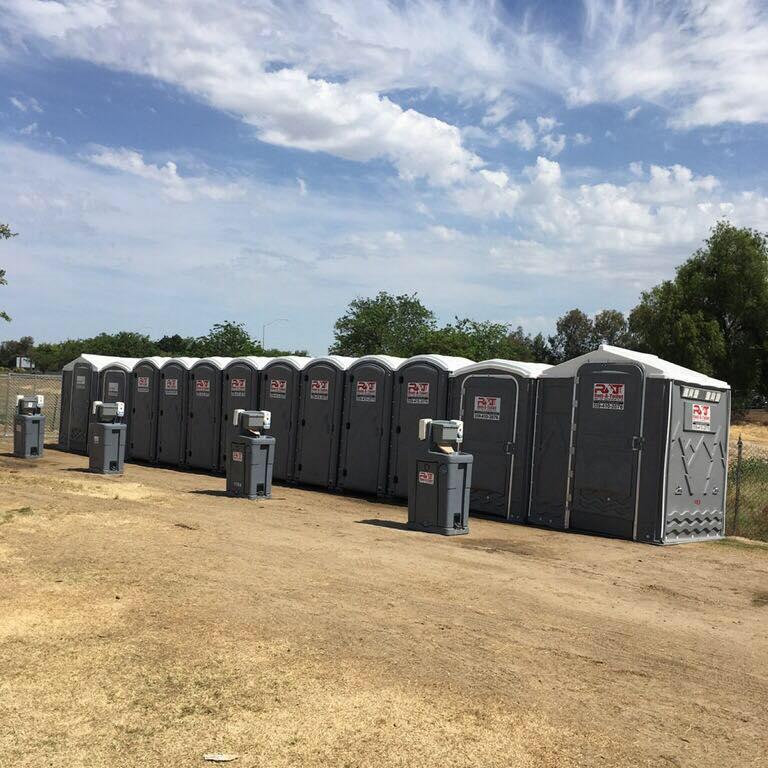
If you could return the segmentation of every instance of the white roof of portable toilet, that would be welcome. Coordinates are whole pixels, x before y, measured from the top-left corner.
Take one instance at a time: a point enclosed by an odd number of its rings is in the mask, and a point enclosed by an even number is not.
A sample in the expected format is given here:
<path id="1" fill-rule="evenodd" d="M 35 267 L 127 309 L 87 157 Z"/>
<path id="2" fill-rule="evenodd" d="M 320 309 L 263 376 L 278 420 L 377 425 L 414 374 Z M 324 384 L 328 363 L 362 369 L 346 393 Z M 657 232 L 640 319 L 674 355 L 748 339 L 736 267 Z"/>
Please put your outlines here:
<path id="1" fill-rule="evenodd" d="M 586 363 L 601 363 L 605 362 L 628 363 L 636 363 L 643 368 L 647 377 L 652 378 L 661 378 L 691 384 L 722 389 L 730 389 L 729 384 L 706 375 L 664 360 L 652 354 L 642 353 L 609 345 L 601 345 L 598 349 L 548 369 L 541 374 L 542 378 L 566 378 L 575 377 L 580 367 Z"/>
<path id="2" fill-rule="evenodd" d="M 331 355 L 312 358 L 310 362 L 312 364 L 320 362 L 328 362 L 342 370 L 346 370 L 357 361 L 357 358 L 351 357 Z"/>
<path id="3" fill-rule="evenodd" d="M 461 357 L 457 357 L 429 354 L 413 356 L 404 360 L 396 369 L 398 370 L 411 363 L 416 362 L 429 362 L 451 373 L 462 367 L 472 364 L 474 361 Z"/>
<path id="4" fill-rule="evenodd" d="M 457 377 L 475 371 L 481 371 L 490 368 L 498 369 L 522 376 L 528 378 L 538 378 L 541 374 L 552 366 L 545 364 L 520 361 L 515 361 L 504 359 L 491 359 L 465 366 L 454 371 L 452 376 Z"/>
<path id="5" fill-rule="evenodd" d="M 209 363 L 216 367 L 220 370 L 222 370 L 231 362 L 233 358 L 227 357 L 214 356 L 212 357 L 207 357 L 199 359 L 194 364 Z"/>
<path id="6" fill-rule="evenodd" d="M 257 356 L 245 356 L 243 357 L 238 357 L 231 359 L 227 366 L 228 367 L 232 366 L 238 363 L 244 363 L 249 365 L 256 370 L 261 370 L 276 358 L 271 357 Z"/>
<path id="7" fill-rule="evenodd" d="M 284 363 L 289 365 L 298 370 L 303 370 L 309 363 L 313 361 L 314 358 L 298 356 L 283 356 L 274 358 L 270 362 L 270 364 L 275 363 Z"/>
<path id="8" fill-rule="evenodd" d="M 76 364 L 84 363 L 90 365 L 95 371 L 100 371 L 110 366 L 118 366 L 123 368 L 127 371 L 131 371 L 139 359 L 137 358 L 128 358 L 89 354 L 82 354 L 77 358 L 64 366 L 63 370 L 73 370 Z"/>
<path id="9" fill-rule="evenodd" d="M 173 358 L 168 358 L 163 365 L 163 368 L 173 363 L 176 363 L 188 370 L 196 363 L 199 361 L 199 358 L 187 357 L 175 357 Z"/>
<path id="10" fill-rule="evenodd" d="M 404 363 L 406 359 L 404 358 L 387 355 L 377 355 L 366 355 L 355 359 L 354 364 L 364 363 L 365 362 L 376 362 L 381 364 L 393 371 L 397 369 L 400 365 Z"/>
<path id="11" fill-rule="evenodd" d="M 148 363 L 153 365 L 158 368 L 162 367 L 171 358 L 159 356 L 150 356 L 139 359 L 135 366 L 144 363 Z"/>

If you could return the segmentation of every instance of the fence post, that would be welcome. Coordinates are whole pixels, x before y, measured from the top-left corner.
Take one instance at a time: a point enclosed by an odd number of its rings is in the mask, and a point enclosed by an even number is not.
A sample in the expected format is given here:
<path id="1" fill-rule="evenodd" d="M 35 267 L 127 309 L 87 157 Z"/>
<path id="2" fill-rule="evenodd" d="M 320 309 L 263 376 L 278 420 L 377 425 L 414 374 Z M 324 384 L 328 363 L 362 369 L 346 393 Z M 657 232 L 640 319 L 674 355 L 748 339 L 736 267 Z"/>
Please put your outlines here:
<path id="1" fill-rule="evenodd" d="M 736 487 L 735 491 L 733 529 L 732 535 L 738 535 L 739 527 L 740 490 L 740 481 L 743 447 L 743 443 L 741 433 L 737 443 L 737 456 L 735 478 L 734 478 Z"/>
<path id="2" fill-rule="evenodd" d="M 3 428 L 3 437 L 8 437 L 8 420 L 12 421 L 10 411 L 10 397 L 11 377 L 11 373 L 7 372 L 6 376 L 7 380 L 6 395 L 5 412 Z"/>

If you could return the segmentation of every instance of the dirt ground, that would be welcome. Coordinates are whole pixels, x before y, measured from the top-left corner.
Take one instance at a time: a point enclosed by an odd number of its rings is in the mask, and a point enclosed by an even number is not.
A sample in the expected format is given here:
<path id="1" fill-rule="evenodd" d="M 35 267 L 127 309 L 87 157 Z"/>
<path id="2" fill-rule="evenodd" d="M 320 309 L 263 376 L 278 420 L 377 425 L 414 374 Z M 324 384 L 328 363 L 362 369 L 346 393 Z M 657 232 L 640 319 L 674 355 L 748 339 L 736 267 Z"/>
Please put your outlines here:
<path id="1" fill-rule="evenodd" d="M 768 546 L 736 541 L 661 548 L 472 519 L 469 536 L 446 538 L 403 531 L 404 507 L 280 486 L 269 503 L 228 499 L 222 478 L 132 465 L 121 479 L 85 474 L 85 458 L 49 451 L 38 464 L 15 460 L 6 441 L 0 449 L 0 766 L 26 767 L 200 766 L 205 752 L 236 754 L 235 766 L 440 767 L 670 766 L 765 767 L 768 750 Z"/>

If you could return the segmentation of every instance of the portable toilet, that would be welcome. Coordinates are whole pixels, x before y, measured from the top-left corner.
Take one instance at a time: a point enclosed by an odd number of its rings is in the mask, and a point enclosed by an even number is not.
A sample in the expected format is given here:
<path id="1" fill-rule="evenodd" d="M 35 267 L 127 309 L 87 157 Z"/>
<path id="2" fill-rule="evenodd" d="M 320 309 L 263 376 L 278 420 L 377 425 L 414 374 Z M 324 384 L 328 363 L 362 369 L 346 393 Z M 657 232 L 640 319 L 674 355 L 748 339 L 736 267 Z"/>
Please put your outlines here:
<path id="1" fill-rule="evenodd" d="M 168 359 L 160 368 L 160 385 L 157 430 L 157 451 L 156 460 L 160 463 L 179 467 L 185 463 L 187 414 L 188 402 L 188 373 L 192 366 L 197 362 L 197 358 L 181 357 Z"/>
<path id="2" fill-rule="evenodd" d="M 263 368 L 274 358 L 254 356 L 233 358 L 224 369 L 223 376 L 221 426 L 222 434 L 219 461 L 219 468 L 225 472 L 227 465 L 227 447 L 239 432 L 238 428 L 232 424 L 234 410 L 239 409 L 249 411 L 256 410 L 258 406 L 258 396 L 260 381 L 260 374 Z"/>
<path id="3" fill-rule="evenodd" d="M 273 478 L 279 480 L 293 480 L 295 461 L 296 437 L 302 372 L 312 359 L 308 357 L 285 356 L 273 359 L 264 369 L 261 376 L 261 385 L 259 393 L 259 409 L 271 411 L 271 427 L 268 433 L 276 438 Z"/>
<path id="4" fill-rule="evenodd" d="M 84 354 L 64 366 L 62 380 L 60 429 L 59 436 L 59 449 L 86 454 L 88 447 L 88 433 L 91 416 L 91 403 L 96 400 L 115 402 L 121 399 L 120 395 L 127 397 L 129 375 L 137 360 L 132 358 L 123 358 L 99 355 Z"/>
<path id="5" fill-rule="evenodd" d="M 370 355 L 359 358 L 349 367 L 344 397 L 339 465 L 337 483 L 339 489 L 382 495 L 386 493 L 392 410 L 394 371 L 404 362 L 403 358 L 381 355 Z"/>
<path id="6" fill-rule="evenodd" d="M 160 369 L 170 358 L 164 357 L 147 357 L 138 361 L 133 370 L 130 391 L 130 413 L 127 451 L 129 459 L 150 462 L 156 461 L 158 415 L 159 417 Z"/>
<path id="7" fill-rule="evenodd" d="M 390 441 L 391 449 L 389 465 L 388 495 L 405 498 L 408 491 L 408 473 L 410 454 L 419 447 L 419 419 L 443 420 L 447 417 L 449 376 L 456 370 L 473 362 L 465 358 L 426 354 L 408 358 L 396 369 L 395 376 Z"/>
<path id="8" fill-rule="evenodd" d="M 191 468 L 215 471 L 219 469 L 221 438 L 221 427 L 223 370 L 231 362 L 231 358 L 223 357 L 209 357 L 198 360 L 189 370 L 188 401 L 186 437 L 186 465 Z"/>
<path id="9" fill-rule="evenodd" d="M 474 456 L 470 497 L 470 510 L 516 522 L 526 522 L 530 492 L 530 470 L 538 377 L 551 366 L 536 363 L 491 359 L 460 368 L 451 376 L 449 417 L 462 420 L 464 425 L 462 450 Z"/>
<path id="10" fill-rule="evenodd" d="M 533 458 L 533 478 L 529 522 L 543 525 L 660 544 L 722 537 L 724 533 L 730 398 L 729 384 L 650 355 L 603 344 L 597 349 L 541 373 Z"/>
<path id="11" fill-rule="evenodd" d="M 346 372 L 356 358 L 332 356 L 315 358 L 303 369 L 297 427 L 296 454 L 294 478 L 297 482 L 331 488 L 336 485 Z"/>

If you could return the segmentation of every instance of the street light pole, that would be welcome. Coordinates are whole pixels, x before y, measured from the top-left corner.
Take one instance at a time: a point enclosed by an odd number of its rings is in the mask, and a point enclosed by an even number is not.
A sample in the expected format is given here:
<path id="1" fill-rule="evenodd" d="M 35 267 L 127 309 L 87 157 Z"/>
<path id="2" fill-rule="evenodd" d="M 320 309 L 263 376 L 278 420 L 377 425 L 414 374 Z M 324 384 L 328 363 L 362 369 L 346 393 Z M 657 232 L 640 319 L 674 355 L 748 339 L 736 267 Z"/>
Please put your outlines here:
<path id="1" fill-rule="evenodd" d="M 267 327 L 276 323 L 281 322 L 288 322 L 288 320 L 284 318 L 277 318 L 267 322 L 262 325 L 262 341 L 261 345 L 263 351 L 266 347 L 265 342 L 265 332 Z"/>

